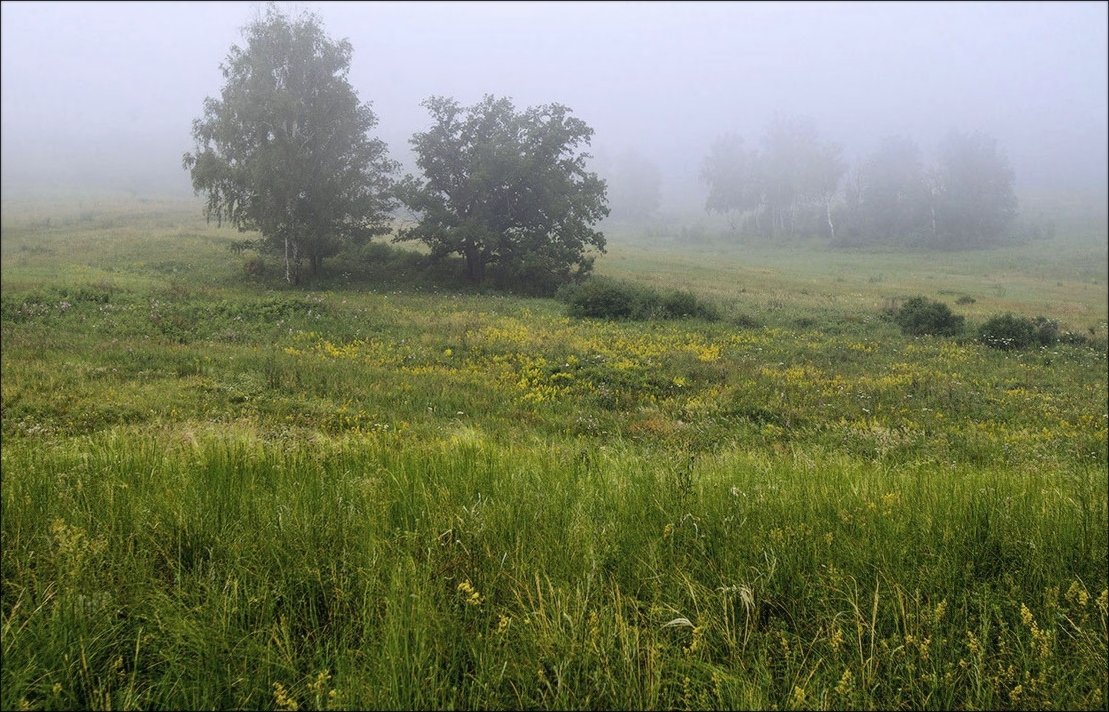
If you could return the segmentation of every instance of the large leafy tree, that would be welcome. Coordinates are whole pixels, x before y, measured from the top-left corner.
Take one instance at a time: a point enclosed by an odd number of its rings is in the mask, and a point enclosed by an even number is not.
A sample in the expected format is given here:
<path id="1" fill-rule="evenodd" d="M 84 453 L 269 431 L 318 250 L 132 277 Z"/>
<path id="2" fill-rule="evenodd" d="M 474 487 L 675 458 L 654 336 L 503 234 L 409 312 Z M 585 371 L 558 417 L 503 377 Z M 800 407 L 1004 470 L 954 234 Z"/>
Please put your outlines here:
<path id="1" fill-rule="evenodd" d="M 928 182 L 928 175 L 918 146 L 909 137 L 891 136 L 882 140 L 876 149 L 865 162 L 860 172 L 859 211 L 863 236 L 867 241 L 886 244 L 902 241 L 926 241 L 930 235 L 931 217 L 931 195 Z"/>
<path id="2" fill-rule="evenodd" d="M 348 40 L 334 41 L 325 35 L 320 19 L 308 13 L 291 19 L 272 7 L 244 29 L 245 47 L 233 46 L 221 68 L 225 81 L 220 98 L 206 98 L 203 116 L 194 122 L 195 151 L 183 156 L 196 192 L 207 192 L 207 216 L 243 229 L 260 231 L 264 245 L 283 256 L 287 281 L 298 283 L 305 260 L 315 274 L 324 258 L 334 255 L 346 242 L 363 240 L 389 231 L 388 216 L 393 206 L 391 173 L 396 170 L 383 141 L 369 136 L 378 121 L 369 104 L 361 103 L 347 79 L 352 51 Z"/>
<path id="3" fill-rule="evenodd" d="M 758 211 L 763 204 L 762 183 L 759 173 L 758 157 L 754 151 L 745 148 L 743 138 L 734 133 L 723 135 L 714 141 L 702 165 L 700 176 L 709 189 L 705 207 L 707 211 L 727 214 L 734 231 L 737 216 L 752 211 Z"/>
<path id="4" fill-rule="evenodd" d="M 967 133 L 952 130 L 939 145 L 934 190 L 940 226 L 936 239 L 943 246 L 976 246 L 995 242 L 1005 237 L 1017 214 L 1018 203 L 1014 190 L 1014 173 L 1005 154 L 1000 149 L 995 139 L 981 132 Z"/>
<path id="5" fill-rule="evenodd" d="M 605 182 L 585 167 L 589 155 L 580 149 L 588 146 L 593 131 L 584 121 L 572 116 L 569 108 L 558 104 L 541 105 L 518 113 L 509 99 L 487 96 L 478 104 L 464 108 L 451 98 L 433 97 L 424 102 L 434 122 L 429 130 L 415 134 L 411 141 L 423 178 L 407 177 L 400 193 L 404 202 L 418 217 L 418 225 L 403 231 L 398 240 L 420 240 L 430 247 L 433 259 L 456 253 L 464 258 L 468 275 L 475 283 L 484 280 L 491 264 L 501 273 L 530 282 L 533 287 L 549 286 L 589 271 L 593 259 L 585 253 L 591 248 L 604 252 L 605 238 L 593 225 L 608 214 Z"/>
<path id="6" fill-rule="evenodd" d="M 702 165 L 701 177 L 709 189 L 705 210 L 729 214 L 734 230 L 736 215 L 753 214 L 756 230 L 769 235 L 796 235 L 800 224 L 809 224 L 809 232 L 826 233 L 835 240 L 835 228 L 831 204 L 845 170 L 839 146 L 821 139 L 811 119 L 778 116 L 767 127 L 760 150 L 745 148 L 741 136 L 726 134 L 714 142 Z"/>
<path id="7" fill-rule="evenodd" d="M 835 232 L 831 211 L 831 200 L 845 171 L 839 145 L 822 140 L 812 118 L 776 116 L 767 128 L 764 137 L 760 164 L 764 198 L 769 215 L 772 234 L 796 235 L 799 221 L 806 212 L 816 216 L 822 213 L 830 234 L 834 240 Z"/>

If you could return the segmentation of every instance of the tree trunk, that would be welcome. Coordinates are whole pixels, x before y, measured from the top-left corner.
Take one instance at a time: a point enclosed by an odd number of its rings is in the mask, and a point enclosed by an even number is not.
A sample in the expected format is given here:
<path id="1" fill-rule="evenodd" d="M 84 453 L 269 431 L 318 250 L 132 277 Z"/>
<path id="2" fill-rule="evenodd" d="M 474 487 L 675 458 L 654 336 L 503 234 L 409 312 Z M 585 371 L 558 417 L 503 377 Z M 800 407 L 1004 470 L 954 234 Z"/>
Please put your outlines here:
<path id="1" fill-rule="evenodd" d="M 284 247 L 285 269 L 285 275 L 287 283 L 292 283 L 290 271 L 289 242 L 287 233 L 284 237 Z"/>
<path id="2" fill-rule="evenodd" d="M 484 279 L 485 263 L 477 249 L 466 251 L 467 274 L 471 282 L 475 283 L 479 283 Z"/>
<path id="3" fill-rule="evenodd" d="M 830 231 L 831 239 L 834 243 L 836 237 L 835 234 L 835 229 L 830 208 L 830 198 L 826 196 L 825 202 L 827 223 Z"/>

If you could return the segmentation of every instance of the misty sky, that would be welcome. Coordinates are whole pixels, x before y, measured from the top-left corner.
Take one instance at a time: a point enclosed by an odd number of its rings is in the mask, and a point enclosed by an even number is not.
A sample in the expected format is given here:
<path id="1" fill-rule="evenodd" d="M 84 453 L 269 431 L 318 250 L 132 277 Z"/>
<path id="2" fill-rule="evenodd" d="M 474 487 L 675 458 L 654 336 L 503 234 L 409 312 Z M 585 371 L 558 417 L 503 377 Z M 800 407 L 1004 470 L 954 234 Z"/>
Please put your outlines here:
<path id="1" fill-rule="evenodd" d="M 355 48 L 350 80 L 362 99 L 372 102 L 394 157 L 409 162 L 408 137 L 429 124 L 420 100 L 438 93 L 472 104 L 485 93 L 511 96 L 518 106 L 562 102 L 596 129 L 592 151 L 601 159 L 633 148 L 661 166 L 666 203 L 696 205 L 703 197 L 696 173 L 714 137 L 732 129 L 755 143 L 774 112 L 812 116 L 823 135 L 842 144 L 852 165 L 886 134 L 909 134 L 928 154 L 948 128 L 981 129 L 1000 139 L 1024 189 L 1105 189 L 1109 124 L 1109 20 L 1106 3 L 703 3 L 279 3 L 284 10 L 314 9 L 331 37 L 348 37 Z M 180 154 L 192 148 L 190 129 L 206 96 L 218 96 L 222 81 L 218 66 L 246 23 L 261 9 L 260 3 L 4 3 L 2 7 L 2 183 L 5 194 L 41 186 L 163 191 L 189 189 Z"/>

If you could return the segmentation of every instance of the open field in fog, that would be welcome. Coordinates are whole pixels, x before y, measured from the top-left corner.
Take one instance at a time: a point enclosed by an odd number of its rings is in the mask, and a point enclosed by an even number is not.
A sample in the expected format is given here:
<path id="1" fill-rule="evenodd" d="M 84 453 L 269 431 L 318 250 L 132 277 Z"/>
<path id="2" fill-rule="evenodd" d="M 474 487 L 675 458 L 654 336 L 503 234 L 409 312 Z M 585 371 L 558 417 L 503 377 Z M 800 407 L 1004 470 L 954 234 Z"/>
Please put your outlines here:
<path id="1" fill-rule="evenodd" d="M 678 230 L 615 229 L 597 273 L 667 288 L 688 288 L 721 308 L 721 321 L 617 322 L 570 318 L 561 301 L 472 292 L 446 269 L 425 273 L 407 253 L 375 247 L 329 260 L 321 278 L 301 289 L 287 288 L 275 260 L 252 276 L 227 245 L 243 235 L 204 224 L 196 200 L 5 201 L 2 213 L 2 601 L 2 708 L 828 708 L 1105 709 L 1107 702 L 1107 291 L 1105 218 L 1060 220 L 1054 240 L 1000 249 L 958 252 L 856 251 L 732 240 L 711 228 L 683 241 Z M 1085 341 L 1011 353 L 988 349 L 973 338 L 974 326 L 1003 311 L 1054 318 Z M 888 303 L 919 294 L 945 302 L 969 321 L 964 338 L 906 337 L 882 311 Z"/>

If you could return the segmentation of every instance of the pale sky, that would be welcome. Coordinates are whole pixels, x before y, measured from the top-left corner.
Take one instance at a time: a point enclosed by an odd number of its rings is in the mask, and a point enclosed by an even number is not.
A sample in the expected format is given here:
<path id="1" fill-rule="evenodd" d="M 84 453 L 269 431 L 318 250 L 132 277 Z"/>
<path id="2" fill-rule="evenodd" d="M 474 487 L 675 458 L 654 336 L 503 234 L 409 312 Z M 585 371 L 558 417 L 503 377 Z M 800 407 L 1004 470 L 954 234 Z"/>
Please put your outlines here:
<path id="1" fill-rule="evenodd" d="M 810 115 L 824 136 L 843 144 L 852 163 L 888 134 L 910 135 L 928 155 L 948 129 L 982 130 L 996 137 L 1016 168 L 1019 189 L 1105 189 L 1109 124 L 1107 3 L 634 3 L 278 3 L 286 11 L 304 8 L 319 13 L 330 36 L 351 40 L 354 50 L 350 80 L 362 99 L 372 103 L 394 158 L 409 161 L 407 138 L 428 125 L 422 99 L 440 93 L 470 104 L 486 93 L 511 96 L 519 108 L 540 103 L 563 102 L 596 130 L 593 150 L 601 159 L 633 148 L 659 165 L 668 204 L 702 200 L 696 172 L 714 137 L 735 130 L 754 143 L 774 113 Z M 2 181 L 4 192 L 71 184 L 146 192 L 189 190 L 180 154 L 192 148 L 190 129 L 206 96 L 218 96 L 222 80 L 218 66 L 260 3 L 2 3 Z"/>

